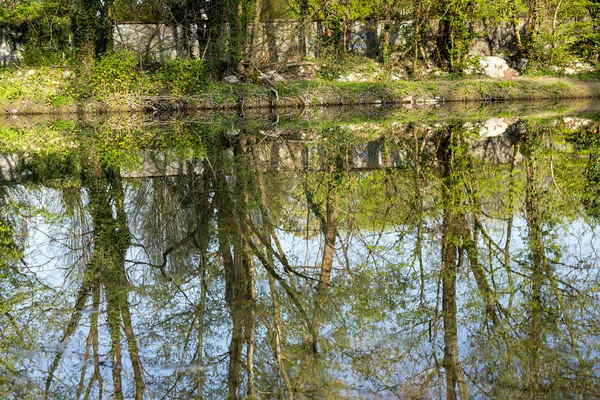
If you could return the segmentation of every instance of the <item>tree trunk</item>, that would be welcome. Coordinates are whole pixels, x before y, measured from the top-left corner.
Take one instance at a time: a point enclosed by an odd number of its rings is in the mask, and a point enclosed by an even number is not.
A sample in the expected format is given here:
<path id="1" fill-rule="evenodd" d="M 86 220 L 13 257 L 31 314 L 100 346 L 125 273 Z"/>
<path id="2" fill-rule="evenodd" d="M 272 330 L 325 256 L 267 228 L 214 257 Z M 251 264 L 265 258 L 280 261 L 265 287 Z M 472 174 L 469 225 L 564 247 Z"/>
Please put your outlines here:
<path id="1" fill-rule="evenodd" d="M 262 0 L 256 0 L 255 5 L 255 10 L 253 23 L 252 28 L 251 40 L 250 49 L 250 61 L 253 66 L 257 65 L 259 61 L 259 40 L 260 34 L 262 30 L 261 18 L 262 6 Z"/>

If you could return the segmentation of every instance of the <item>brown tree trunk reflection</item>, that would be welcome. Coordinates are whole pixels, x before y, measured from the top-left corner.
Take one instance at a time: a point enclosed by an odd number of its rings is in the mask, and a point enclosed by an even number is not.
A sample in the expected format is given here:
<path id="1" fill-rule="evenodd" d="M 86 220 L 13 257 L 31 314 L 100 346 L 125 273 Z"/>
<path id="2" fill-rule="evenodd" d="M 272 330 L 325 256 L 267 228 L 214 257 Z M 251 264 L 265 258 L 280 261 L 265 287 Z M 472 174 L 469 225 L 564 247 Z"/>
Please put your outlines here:
<path id="1" fill-rule="evenodd" d="M 544 266 L 547 262 L 543 242 L 542 228 L 541 185 L 538 160 L 535 154 L 536 146 L 530 143 L 525 149 L 527 156 L 525 168 L 526 172 L 526 196 L 525 203 L 526 215 L 529 237 L 529 248 L 531 252 L 531 283 L 529 343 L 527 348 L 528 362 L 528 370 L 526 384 L 526 390 L 534 394 L 540 392 L 540 371 L 538 347 L 542 339 L 542 290 L 544 270 Z M 534 142 L 536 138 L 528 138 L 527 142 Z"/>
<path id="2" fill-rule="evenodd" d="M 105 288 L 105 295 L 107 303 L 107 321 L 111 342 L 111 352 L 113 359 L 113 372 L 114 398 L 119 399 L 123 398 L 122 367 L 121 327 L 123 326 L 128 346 L 129 356 L 132 363 L 135 386 L 135 399 L 139 400 L 143 398 L 144 385 L 139 357 L 139 351 L 132 324 L 128 299 L 129 285 L 125 271 L 125 256 L 130 243 L 130 238 L 124 206 L 124 194 L 119 173 L 102 167 L 98 159 L 92 154 L 86 167 L 85 183 L 88 190 L 89 200 L 89 208 L 94 227 L 93 237 L 94 243 L 94 253 L 91 261 L 92 265 L 97 265 L 96 270 L 100 272 L 101 281 Z"/>
<path id="3" fill-rule="evenodd" d="M 460 210 L 462 206 L 461 201 L 461 189 L 457 176 L 460 172 L 455 169 L 455 157 L 454 150 L 460 140 L 459 134 L 450 129 L 445 134 L 438 152 L 438 158 L 442 163 L 442 193 L 443 209 L 441 259 L 442 297 L 442 304 L 444 335 L 444 359 L 443 363 L 446 371 L 446 399 L 451 400 L 458 399 L 456 390 L 457 386 L 462 399 L 468 399 L 468 391 L 458 353 L 457 299 L 456 294 L 456 277 L 459 264 L 462 264 L 462 257 L 457 256 L 463 251 L 459 248 L 462 227 L 464 223 Z"/>

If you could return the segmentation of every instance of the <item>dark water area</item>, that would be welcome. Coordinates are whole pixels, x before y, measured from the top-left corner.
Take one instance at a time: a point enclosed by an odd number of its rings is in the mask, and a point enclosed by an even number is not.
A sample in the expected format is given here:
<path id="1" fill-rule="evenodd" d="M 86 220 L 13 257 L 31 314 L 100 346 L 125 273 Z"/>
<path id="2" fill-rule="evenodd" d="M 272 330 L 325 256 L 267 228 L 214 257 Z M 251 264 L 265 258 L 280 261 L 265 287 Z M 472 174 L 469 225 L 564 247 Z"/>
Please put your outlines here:
<path id="1" fill-rule="evenodd" d="M 541 399 L 600 398 L 600 238 L 600 114 L 592 104 L 484 104 L 404 109 L 313 110 L 286 114 L 125 116 L 8 119 L 0 125 L 0 398 L 5 399 L 430 399 Z"/>

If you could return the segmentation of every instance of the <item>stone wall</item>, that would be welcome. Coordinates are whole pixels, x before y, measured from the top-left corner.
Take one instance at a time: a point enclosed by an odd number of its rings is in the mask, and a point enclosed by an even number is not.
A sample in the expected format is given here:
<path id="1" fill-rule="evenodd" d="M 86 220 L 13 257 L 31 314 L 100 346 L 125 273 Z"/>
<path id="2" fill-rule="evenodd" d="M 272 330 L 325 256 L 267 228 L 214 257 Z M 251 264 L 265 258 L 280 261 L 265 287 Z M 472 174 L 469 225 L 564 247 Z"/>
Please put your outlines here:
<path id="1" fill-rule="evenodd" d="M 142 60 L 162 62 L 183 55 L 183 28 L 179 26 L 168 26 L 164 24 L 119 24 L 114 29 L 115 47 L 132 49 L 139 53 Z M 298 20 L 276 20 L 274 21 L 261 23 L 260 35 L 257 41 L 257 48 L 252 50 L 261 62 L 292 62 L 300 59 L 300 40 Z M 470 54 L 486 56 L 514 52 L 514 37 L 512 28 L 509 24 L 490 26 L 483 22 L 477 26 L 476 30 L 480 34 L 473 44 Z M 383 21 L 354 22 L 348 29 L 346 40 L 347 48 L 370 58 L 376 55 L 383 27 Z M 18 49 L 11 45 L 10 33 L 0 31 L 0 65 L 11 65 L 18 57 Z M 322 31 L 321 21 L 309 23 L 306 28 L 305 47 L 309 56 L 317 56 L 319 52 L 318 33 Z M 412 24 L 409 20 L 392 24 L 391 35 L 391 45 L 401 47 L 409 45 L 405 39 L 412 30 Z M 197 29 L 193 26 L 192 33 L 193 52 L 197 57 L 200 53 L 196 33 Z M 433 48 L 433 43 L 424 45 L 425 51 Z"/>
<path id="2" fill-rule="evenodd" d="M 171 27 L 159 24 L 120 24 L 115 29 L 115 38 L 117 45 L 139 51 L 143 58 L 161 61 L 181 55 L 182 42 L 181 27 Z M 288 62 L 297 61 L 301 58 L 300 47 L 299 23 L 295 20 L 277 20 L 261 24 L 260 35 L 257 41 L 257 48 L 252 49 L 252 53 L 257 54 L 259 60 L 266 62 Z M 512 53 L 516 50 L 514 44 L 515 40 L 511 24 L 492 25 L 482 22 L 475 28 L 479 35 L 473 43 L 470 54 L 488 56 L 506 53 Z M 346 40 L 348 49 L 371 58 L 376 55 L 384 25 L 382 21 L 354 22 L 349 28 Z M 412 22 L 408 21 L 392 24 L 391 33 L 391 45 L 402 48 L 410 45 L 405 38 L 412 32 Z M 309 24 L 306 28 L 305 46 L 309 56 L 317 56 L 319 52 L 318 33 L 322 31 L 321 22 L 317 21 Z M 195 55 L 199 53 L 194 27 L 192 40 Z M 425 48 L 433 48 L 433 43 L 429 43 Z M 520 27 L 524 26 L 523 20 Z"/>
<path id="3" fill-rule="evenodd" d="M 11 65 L 15 63 L 19 57 L 19 53 L 18 48 L 14 45 L 15 39 L 14 35 L 11 34 L 11 32 L 4 29 L 0 29 L 0 66 L 7 66 Z"/>

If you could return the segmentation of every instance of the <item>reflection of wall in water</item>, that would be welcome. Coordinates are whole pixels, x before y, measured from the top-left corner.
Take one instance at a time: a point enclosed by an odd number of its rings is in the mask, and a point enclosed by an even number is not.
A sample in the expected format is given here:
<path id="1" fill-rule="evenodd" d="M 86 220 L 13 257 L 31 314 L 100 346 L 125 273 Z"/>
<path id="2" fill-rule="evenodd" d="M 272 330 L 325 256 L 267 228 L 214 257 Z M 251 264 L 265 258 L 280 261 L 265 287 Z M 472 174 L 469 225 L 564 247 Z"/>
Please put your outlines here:
<path id="1" fill-rule="evenodd" d="M 325 159 L 323 147 L 314 134 L 303 132 L 300 139 L 277 140 L 263 139 L 256 146 L 257 162 L 259 170 L 272 172 L 297 170 L 320 171 L 328 170 L 330 161 Z M 509 164 L 513 161 L 519 163 L 523 161 L 523 157 L 520 153 L 514 154 L 516 140 L 523 132 L 524 127 L 517 118 L 493 118 L 485 121 L 464 123 L 465 127 L 478 134 L 473 136 L 470 146 L 472 156 L 491 164 Z M 138 152 L 136 166 L 121 170 L 121 175 L 125 178 L 136 178 L 185 175 L 191 172 L 199 174 L 206 168 L 204 159 L 181 159 L 175 150 L 159 151 L 144 150 Z M 344 164 L 349 170 L 366 170 L 401 167 L 412 163 L 403 144 L 388 145 L 385 149 L 383 140 L 377 139 L 358 144 L 348 151 Z M 25 157 L 15 154 L 0 155 L 0 181 L 17 181 L 27 178 L 32 172 Z M 439 128 L 422 124 L 421 128 L 427 138 L 424 148 L 424 152 L 435 155 L 436 150 L 436 136 Z M 556 120 L 573 130 L 589 125 L 591 121 L 579 118 L 566 117 Z M 232 160 L 234 156 L 232 148 L 225 147 L 222 151 L 225 159 Z M 297 132 L 287 132 L 284 136 L 298 137 Z M 555 149 L 560 151 L 567 150 L 568 145 L 564 144 Z M 395 129 L 410 129 L 408 125 L 397 125 Z"/>

